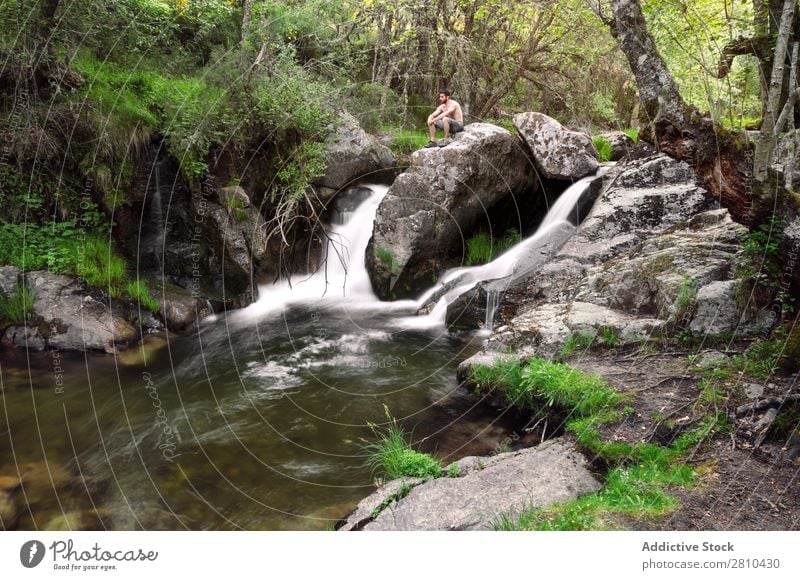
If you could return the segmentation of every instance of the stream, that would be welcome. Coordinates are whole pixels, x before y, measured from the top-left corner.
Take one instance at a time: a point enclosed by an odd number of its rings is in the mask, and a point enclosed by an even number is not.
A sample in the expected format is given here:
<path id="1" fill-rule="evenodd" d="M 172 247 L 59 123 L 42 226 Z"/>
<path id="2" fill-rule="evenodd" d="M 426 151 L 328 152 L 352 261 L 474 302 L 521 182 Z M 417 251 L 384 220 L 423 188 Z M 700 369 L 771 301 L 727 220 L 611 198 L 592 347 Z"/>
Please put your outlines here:
<path id="1" fill-rule="evenodd" d="M 380 302 L 373 294 L 363 261 L 376 209 L 387 187 L 356 188 L 338 202 L 329 234 L 336 243 L 326 266 L 314 275 L 261 287 L 259 300 L 247 308 L 204 320 L 195 331 L 164 340 L 151 337 L 144 344 L 114 356 L 86 353 L 6 351 L 1 362 L 0 475 L 17 475 L 31 462 L 63 467 L 77 477 L 69 493 L 57 491 L 56 475 L 46 469 L 41 493 L 31 497 L 17 529 L 54 529 L 61 514 L 94 510 L 108 529 L 243 529 L 252 530 L 329 529 L 374 490 L 374 475 L 366 467 L 363 446 L 375 439 L 369 424 L 387 425 L 387 411 L 411 434 L 421 450 L 434 454 L 445 465 L 466 455 L 485 455 L 498 451 L 508 436 L 522 433 L 518 417 L 488 407 L 456 384 L 456 365 L 479 350 L 486 333 L 450 334 L 443 324 L 447 303 L 480 281 L 510 275 L 531 246 L 542 243 L 544 228 L 575 229 L 565 219 L 589 181 L 583 180 L 565 192 L 536 233 L 487 266 L 455 269 L 441 279 L 458 290 L 445 292 L 427 317 L 415 315 L 421 304 L 436 292 L 436 287 L 416 301 Z"/>

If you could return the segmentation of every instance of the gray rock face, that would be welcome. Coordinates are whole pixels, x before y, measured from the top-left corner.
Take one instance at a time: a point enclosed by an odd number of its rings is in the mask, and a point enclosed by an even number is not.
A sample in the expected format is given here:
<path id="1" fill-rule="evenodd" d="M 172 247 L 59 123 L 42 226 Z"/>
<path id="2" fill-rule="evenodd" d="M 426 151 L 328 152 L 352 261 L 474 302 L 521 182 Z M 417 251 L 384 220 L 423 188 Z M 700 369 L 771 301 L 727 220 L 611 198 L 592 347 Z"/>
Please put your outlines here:
<path id="1" fill-rule="evenodd" d="M 607 187 L 574 237 L 565 244 L 558 254 L 572 257 L 584 263 L 597 263 L 631 248 L 641 240 L 661 232 L 693 215 L 716 207 L 713 200 L 699 185 L 693 171 L 686 163 L 677 161 L 661 154 L 657 154 L 633 161 L 608 172 L 605 177 Z"/>
<path id="2" fill-rule="evenodd" d="M 507 318 L 507 324 L 490 335 L 486 348 L 490 351 L 512 347 L 526 355 L 552 356 L 559 352 L 571 335 L 578 333 L 611 338 L 618 344 L 633 344 L 682 327 L 698 335 L 712 335 L 733 330 L 742 337 L 763 332 L 769 313 L 741 305 L 737 300 L 737 275 L 746 228 L 732 221 L 726 209 L 710 209 L 714 204 L 694 180 L 693 174 L 685 164 L 657 155 L 631 161 L 606 175 L 606 186 L 585 222 L 549 262 L 510 289 L 500 306 L 516 312 Z"/>
<path id="3" fill-rule="evenodd" d="M 547 178 L 565 180 L 576 180 L 596 172 L 598 168 L 597 154 L 591 139 L 587 135 L 566 129 L 557 121 L 541 113 L 529 112 L 515 115 L 513 121 L 516 128 L 532 152 L 538 170 Z"/>
<path id="4" fill-rule="evenodd" d="M 325 142 L 325 157 L 327 168 L 324 174 L 313 182 L 321 202 L 326 203 L 341 189 L 348 187 L 361 178 L 377 177 L 380 173 L 395 167 L 395 160 L 391 150 L 382 144 L 374 137 L 366 133 L 355 118 L 347 112 L 341 112 L 341 122 L 335 131 Z"/>
<path id="5" fill-rule="evenodd" d="M 67 350 L 102 350 L 108 352 L 114 352 L 117 345 L 125 344 L 136 339 L 138 335 L 133 326 L 121 315 L 105 304 L 86 294 L 85 284 L 79 279 L 70 276 L 58 275 L 47 272 L 30 272 L 26 275 L 26 283 L 34 295 L 34 315 L 40 318 L 46 331 L 42 333 L 49 347 Z"/>
<path id="6" fill-rule="evenodd" d="M 46 347 L 46 342 L 40 333 L 38 327 L 32 326 L 11 326 L 6 331 L 2 339 L 2 344 L 6 346 L 13 346 L 21 348 L 26 348 L 33 351 L 43 351 Z"/>
<path id="7" fill-rule="evenodd" d="M 600 135 L 610 143 L 612 150 L 610 161 L 618 161 L 626 157 L 635 145 L 633 139 L 626 134 L 620 131 L 615 131 L 603 133 Z"/>
<path id="8" fill-rule="evenodd" d="M 217 193 L 220 204 L 207 200 L 202 200 L 202 206 L 197 205 L 197 200 L 192 200 L 196 204 L 195 211 L 203 215 L 204 241 L 208 242 L 216 256 L 221 256 L 220 272 L 224 277 L 226 294 L 238 294 L 249 293 L 252 287 L 254 266 L 266 258 L 267 249 L 266 234 L 266 222 L 256 207 L 252 206 L 246 192 L 239 186 L 220 188 Z"/>
<path id="9" fill-rule="evenodd" d="M 465 458 L 459 461 L 459 478 L 444 477 L 428 481 L 407 480 L 392 484 L 391 493 L 381 490 L 361 503 L 342 529 L 407 531 L 430 530 L 487 530 L 502 516 L 513 517 L 531 506 L 542 507 L 553 503 L 570 500 L 599 489 L 600 484 L 585 467 L 585 459 L 568 443 L 560 439 L 554 439 L 535 447 L 485 458 Z M 374 519 L 363 517 L 373 515 L 377 507 L 403 484 L 413 487 L 407 495 L 383 508 Z"/>
<path id="10" fill-rule="evenodd" d="M 0 292 L 8 297 L 12 296 L 17 290 L 19 279 L 20 270 L 16 267 L 12 266 L 0 266 Z"/>
<path id="11" fill-rule="evenodd" d="M 714 281 L 700 288 L 696 295 L 697 311 L 690 324 L 690 329 L 693 333 L 703 335 L 714 335 L 736 329 L 740 318 L 736 295 L 739 281 L 735 280 Z"/>
<path id="12" fill-rule="evenodd" d="M 366 256 L 367 267 L 376 293 L 381 299 L 406 297 L 431 284 L 434 277 L 444 268 L 464 262 L 465 239 L 475 224 L 489 209 L 513 195 L 530 195 L 534 187 L 535 173 L 519 140 L 505 129 L 489 124 L 476 123 L 467 126 L 446 148 L 422 149 L 411 154 L 411 168 L 396 179 L 378 209 L 371 239 Z"/>

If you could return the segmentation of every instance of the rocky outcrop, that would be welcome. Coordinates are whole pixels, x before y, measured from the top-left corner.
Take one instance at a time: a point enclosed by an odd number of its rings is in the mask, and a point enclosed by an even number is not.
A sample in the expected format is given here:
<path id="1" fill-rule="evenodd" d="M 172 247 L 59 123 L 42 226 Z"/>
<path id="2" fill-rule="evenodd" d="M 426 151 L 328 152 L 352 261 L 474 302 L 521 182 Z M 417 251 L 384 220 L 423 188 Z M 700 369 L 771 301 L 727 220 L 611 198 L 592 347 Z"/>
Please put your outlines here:
<path id="1" fill-rule="evenodd" d="M 458 461 L 454 470 L 459 476 L 424 480 L 408 478 L 391 482 L 361 502 L 340 529 L 346 531 L 363 530 L 368 531 L 487 530 L 503 516 L 513 518 L 524 510 L 573 499 L 599 489 L 601 485 L 586 468 L 586 461 L 569 443 L 560 439 L 553 439 L 535 447 L 488 457 L 468 457 Z"/>
<path id="2" fill-rule="evenodd" d="M 136 329 L 123 317 L 122 312 L 116 310 L 90 294 L 85 284 L 78 278 L 46 272 L 30 272 L 25 275 L 26 287 L 32 291 L 34 297 L 33 314 L 37 322 L 36 340 L 43 339 L 47 347 L 66 350 L 100 350 L 113 353 L 118 345 L 125 345 L 139 337 Z M 22 340 L 15 337 L 20 335 L 18 330 L 13 341 Z"/>
<path id="3" fill-rule="evenodd" d="M 504 297 L 500 307 L 506 322 L 488 340 L 489 350 L 502 350 L 511 346 L 521 352 L 549 357 L 559 352 L 572 334 L 583 333 L 617 344 L 639 343 L 681 329 L 699 336 L 732 332 L 745 336 L 763 332 L 769 323 L 769 313 L 753 307 L 741 299 L 745 282 L 737 269 L 747 229 L 733 222 L 727 210 L 714 208 L 713 200 L 697 184 L 691 169 L 682 162 L 658 154 L 631 161 L 606 175 L 606 186 L 587 219 L 554 257 L 532 275 L 517 280 Z"/>
<path id="4" fill-rule="evenodd" d="M 606 140 L 611 146 L 612 153 L 608 161 L 618 161 L 624 159 L 631 152 L 635 145 L 633 139 L 628 135 L 621 131 L 614 131 L 603 133 L 600 136 Z"/>
<path id="5" fill-rule="evenodd" d="M 515 115 L 513 121 L 516 128 L 530 149 L 538 169 L 542 176 L 550 179 L 569 180 L 576 180 L 596 172 L 598 168 L 598 156 L 591 139 L 588 135 L 566 129 L 557 121 L 541 113 L 528 112 Z"/>
<path id="6" fill-rule="evenodd" d="M 406 297 L 429 285 L 443 269 L 464 262 L 465 242 L 480 220 L 495 206 L 512 196 L 523 197 L 533 195 L 535 173 L 519 140 L 505 129 L 489 124 L 476 123 L 467 126 L 446 148 L 422 149 L 411 154 L 411 168 L 396 179 L 378 209 L 366 258 L 367 267 L 376 293 L 381 299 Z"/>
<path id="7" fill-rule="evenodd" d="M 385 178 L 385 173 L 395 167 L 395 159 L 390 149 L 382 144 L 374 137 L 366 133 L 355 118 L 344 110 L 340 115 L 340 122 L 335 131 L 325 140 L 325 160 L 327 167 L 323 175 L 313 181 L 318 199 L 324 205 L 341 190 L 353 185 L 356 180 L 364 180 L 379 181 Z"/>

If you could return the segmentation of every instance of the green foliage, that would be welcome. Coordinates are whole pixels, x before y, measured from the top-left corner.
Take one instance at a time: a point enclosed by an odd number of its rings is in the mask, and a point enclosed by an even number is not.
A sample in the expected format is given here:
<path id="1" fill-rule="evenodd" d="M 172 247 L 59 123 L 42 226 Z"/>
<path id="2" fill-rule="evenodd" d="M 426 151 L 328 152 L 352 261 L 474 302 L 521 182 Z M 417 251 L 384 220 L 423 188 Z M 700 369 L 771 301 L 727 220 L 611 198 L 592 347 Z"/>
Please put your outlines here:
<path id="1" fill-rule="evenodd" d="M 520 233 L 514 229 L 510 229 L 505 232 L 503 237 L 499 239 L 495 239 L 485 232 L 480 232 L 467 240 L 467 265 L 473 266 L 483 264 L 490 262 L 519 242 L 521 238 Z"/>
<path id="2" fill-rule="evenodd" d="M 106 235 L 85 233 L 76 227 L 74 221 L 52 223 L 48 226 L 9 224 L 0 224 L 0 263 L 14 265 L 25 271 L 44 269 L 57 273 L 77 275 L 93 286 L 105 289 L 114 298 L 121 294 L 126 278 L 126 265 L 124 260 L 116 251 L 113 244 Z"/>
<path id="3" fill-rule="evenodd" d="M 421 148 L 427 143 L 429 136 L 423 132 L 403 129 L 393 129 L 391 132 L 391 140 L 390 147 L 396 155 L 406 155 Z"/>
<path id="4" fill-rule="evenodd" d="M 697 281 L 687 276 L 684 276 L 678 294 L 676 301 L 676 316 L 679 320 L 687 313 L 694 308 L 696 301 L 698 288 Z"/>
<path id="5" fill-rule="evenodd" d="M 406 434 L 393 418 L 389 415 L 387 410 L 387 415 L 390 419 L 389 426 L 382 428 L 369 424 L 377 440 L 365 446 L 364 449 L 368 455 L 366 463 L 373 473 L 379 471 L 383 472 L 388 479 L 396 479 L 402 477 L 439 477 L 442 473 L 442 467 L 439 461 L 429 455 L 415 450 L 407 440 Z"/>
<path id="6" fill-rule="evenodd" d="M 140 307 L 150 311 L 157 315 L 160 310 L 159 302 L 151 296 L 147 283 L 144 280 L 138 279 L 129 282 L 125 288 L 127 295 Z"/>
<path id="7" fill-rule="evenodd" d="M 603 345 L 611 348 L 615 348 L 620 345 L 621 340 L 618 333 L 617 329 L 613 327 L 608 327 L 604 326 L 599 329 L 599 335 Z"/>
<path id="8" fill-rule="evenodd" d="M 623 133 L 624 133 L 633 140 L 634 144 L 637 144 L 639 139 L 639 131 L 636 129 L 631 128 L 623 131 Z"/>
<path id="9" fill-rule="evenodd" d="M 18 284 L 13 294 L 7 296 L 2 292 L 0 292 L 0 319 L 13 323 L 18 322 L 22 322 L 26 319 L 27 315 L 33 311 L 33 306 L 34 296 L 32 290 L 20 284 Z"/>
<path id="10" fill-rule="evenodd" d="M 570 334 L 561 350 L 559 354 L 559 358 L 564 359 L 568 358 L 577 352 L 589 349 L 595 340 L 595 335 L 588 331 L 585 330 Z"/>
<path id="11" fill-rule="evenodd" d="M 593 137 L 593 142 L 594 146 L 598 153 L 600 163 L 601 162 L 609 162 L 613 153 L 613 148 L 611 143 L 604 137 L 600 136 Z"/>
<path id="12" fill-rule="evenodd" d="M 380 514 L 383 511 L 393 503 L 400 500 L 409 494 L 413 487 L 406 483 L 402 483 L 396 492 L 391 494 L 384 499 L 379 506 L 375 508 L 371 514 L 372 519 L 376 519 Z"/>
<path id="13" fill-rule="evenodd" d="M 448 468 L 447 472 L 447 476 L 451 478 L 455 478 L 459 477 L 460 473 L 460 469 L 457 462 L 453 462 Z"/>

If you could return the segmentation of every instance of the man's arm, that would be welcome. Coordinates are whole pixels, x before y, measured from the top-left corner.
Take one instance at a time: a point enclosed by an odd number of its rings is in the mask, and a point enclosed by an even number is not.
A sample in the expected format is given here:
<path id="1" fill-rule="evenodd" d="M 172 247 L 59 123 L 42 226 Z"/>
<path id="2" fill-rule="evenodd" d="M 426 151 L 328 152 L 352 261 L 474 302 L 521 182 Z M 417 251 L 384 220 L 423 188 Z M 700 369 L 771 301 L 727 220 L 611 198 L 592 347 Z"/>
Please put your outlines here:
<path id="1" fill-rule="evenodd" d="M 436 116 L 444 109 L 444 105 L 440 105 L 428 118 L 428 123 L 434 122 L 440 118 L 440 117 Z"/>
<path id="2" fill-rule="evenodd" d="M 455 105 L 451 103 L 446 104 L 448 105 L 442 105 L 434 112 L 434 116 L 439 111 L 439 116 L 434 117 L 434 121 L 447 117 L 450 117 L 455 111 Z"/>

